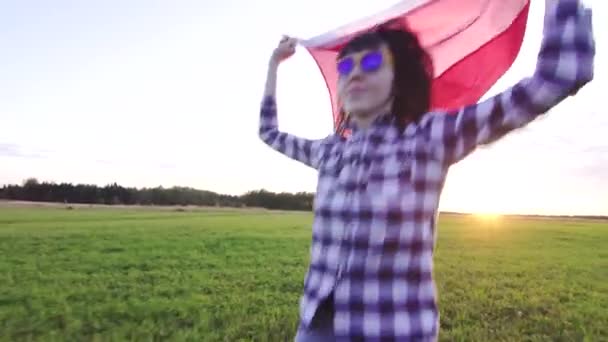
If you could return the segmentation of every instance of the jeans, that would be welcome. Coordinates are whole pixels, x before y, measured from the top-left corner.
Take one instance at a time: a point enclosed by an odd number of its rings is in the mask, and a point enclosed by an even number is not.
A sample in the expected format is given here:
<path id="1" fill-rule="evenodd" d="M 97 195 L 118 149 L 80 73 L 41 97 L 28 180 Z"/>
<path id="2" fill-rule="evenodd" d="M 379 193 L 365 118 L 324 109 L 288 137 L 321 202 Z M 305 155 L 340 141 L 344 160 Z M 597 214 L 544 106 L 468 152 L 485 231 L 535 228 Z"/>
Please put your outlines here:
<path id="1" fill-rule="evenodd" d="M 329 298 L 322 302 L 317 311 L 309 328 L 307 329 L 301 327 L 298 330 L 295 338 L 295 342 L 331 342 L 335 341 L 335 338 L 333 330 L 333 294 L 330 294 Z"/>

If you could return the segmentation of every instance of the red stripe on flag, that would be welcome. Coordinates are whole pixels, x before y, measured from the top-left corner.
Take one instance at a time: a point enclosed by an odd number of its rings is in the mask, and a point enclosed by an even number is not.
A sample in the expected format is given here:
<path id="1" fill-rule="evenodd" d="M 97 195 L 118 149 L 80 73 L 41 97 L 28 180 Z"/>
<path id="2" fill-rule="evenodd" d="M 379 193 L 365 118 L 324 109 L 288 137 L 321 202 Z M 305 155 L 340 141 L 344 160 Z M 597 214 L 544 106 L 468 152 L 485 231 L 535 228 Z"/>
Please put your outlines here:
<path id="1" fill-rule="evenodd" d="M 529 8 L 529 2 L 516 18 L 510 27 L 478 49 L 450 67 L 441 75 L 433 81 L 432 90 L 432 109 L 454 109 L 463 106 L 476 103 L 505 73 L 514 62 L 520 50 L 525 32 Z"/>
<path id="2" fill-rule="evenodd" d="M 435 64 L 435 79 L 432 88 L 433 96 L 432 109 L 451 109 L 474 103 L 480 99 L 511 66 L 520 50 L 525 30 L 529 8 L 529 0 L 524 0 L 505 2 L 501 0 L 443 0 L 432 2 L 407 13 L 396 13 L 393 19 L 417 32 L 422 43 L 429 51 Z M 334 123 L 338 120 L 339 108 L 335 86 L 338 78 L 335 68 L 336 54 L 342 46 L 343 37 L 337 36 L 335 45 L 325 44 L 321 47 L 307 46 L 307 49 L 317 64 L 325 80 L 331 100 Z"/>

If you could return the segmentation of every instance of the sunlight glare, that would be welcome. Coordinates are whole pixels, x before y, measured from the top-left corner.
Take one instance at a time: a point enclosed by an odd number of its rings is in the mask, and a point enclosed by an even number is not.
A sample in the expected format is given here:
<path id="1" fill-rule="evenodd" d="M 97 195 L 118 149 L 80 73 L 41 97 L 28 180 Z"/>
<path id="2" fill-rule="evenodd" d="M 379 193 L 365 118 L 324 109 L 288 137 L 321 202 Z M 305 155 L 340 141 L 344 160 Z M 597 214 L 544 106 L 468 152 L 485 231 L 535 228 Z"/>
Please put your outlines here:
<path id="1" fill-rule="evenodd" d="M 502 215 L 501 214 L 485 212 L 487 213 L 476 213 L 474 216 L 478 219 L 484 222 L 491 223 L 496 223 L 500 221 L 502 217 Z"/>

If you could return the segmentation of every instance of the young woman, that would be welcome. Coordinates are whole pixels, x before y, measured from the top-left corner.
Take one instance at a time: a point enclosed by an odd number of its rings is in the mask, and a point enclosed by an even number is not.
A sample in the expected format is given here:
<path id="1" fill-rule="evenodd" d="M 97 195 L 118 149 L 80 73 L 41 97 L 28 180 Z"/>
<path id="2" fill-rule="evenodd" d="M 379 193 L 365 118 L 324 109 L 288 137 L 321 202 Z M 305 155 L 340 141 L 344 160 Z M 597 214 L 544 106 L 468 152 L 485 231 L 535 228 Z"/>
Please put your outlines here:
<path id="1" fill-rule="evenodd" d="M 272 54 L 261 112 L 259 135 L 270 147 L 319 171 L 315 202 L 310 264 L 304 283 L 304 292 L 300 302 L 300 320 L 296 341 L 322 341 L 347 340 L 436 341 L 438 336 L 439 320 L 436 289 L 433 278 L 433 255 L 437 209 L 440 196 L 449 167 L 471 153 L 477 146 L 492 142 L 532 121 L 592 80 L 595 51 L 590 10 L 584 8 L 578 0 L 547 1 L 544 33 L 535 72 L 509 89 L 485 101 L 450 112 L 429 112 L 432 64 L 412 32 L 382 29 L 353 38 L 339 54 L 336 66 L 340 76 L 337 86 L 343 113 L 342 123 L 336 133 L 319 140 L 305 139 L 278 131 L 275 97 L 277 69 L 280 62 L 295 53 L 296 40 L 285 37 Z"/>

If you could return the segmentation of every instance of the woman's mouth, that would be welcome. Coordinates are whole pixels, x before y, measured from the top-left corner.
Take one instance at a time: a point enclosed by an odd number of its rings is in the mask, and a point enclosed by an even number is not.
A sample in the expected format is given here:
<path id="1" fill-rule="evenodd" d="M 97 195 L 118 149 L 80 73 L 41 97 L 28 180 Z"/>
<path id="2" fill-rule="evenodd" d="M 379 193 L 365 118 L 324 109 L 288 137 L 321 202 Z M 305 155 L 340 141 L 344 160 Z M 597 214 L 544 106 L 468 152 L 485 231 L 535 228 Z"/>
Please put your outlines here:
<path id="1" fill-rule="evenodd" d="M 366 90 L 366 88 L 364 86 L 360 85 L 355 85 L 351 87 L 350 87 L 348 91 L 349 94 L 352 95 L 359 95 L 365 92 Z"/>

